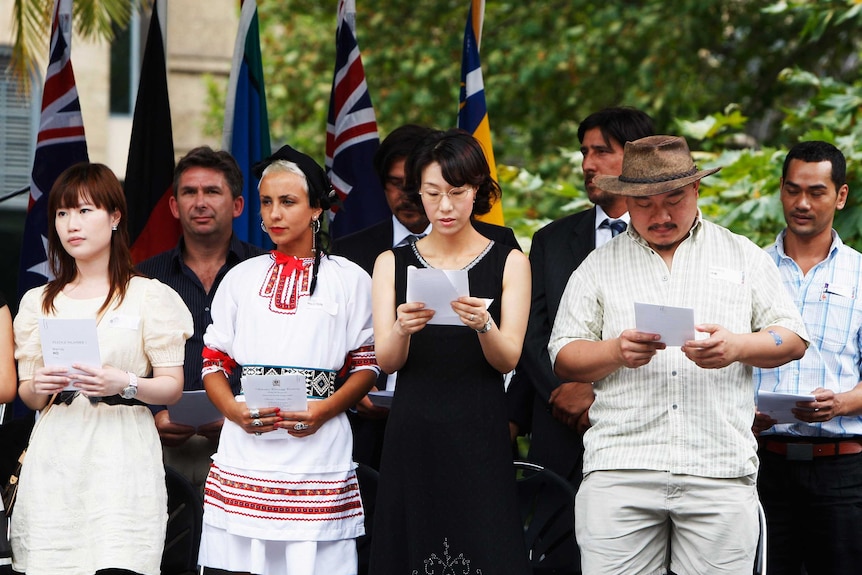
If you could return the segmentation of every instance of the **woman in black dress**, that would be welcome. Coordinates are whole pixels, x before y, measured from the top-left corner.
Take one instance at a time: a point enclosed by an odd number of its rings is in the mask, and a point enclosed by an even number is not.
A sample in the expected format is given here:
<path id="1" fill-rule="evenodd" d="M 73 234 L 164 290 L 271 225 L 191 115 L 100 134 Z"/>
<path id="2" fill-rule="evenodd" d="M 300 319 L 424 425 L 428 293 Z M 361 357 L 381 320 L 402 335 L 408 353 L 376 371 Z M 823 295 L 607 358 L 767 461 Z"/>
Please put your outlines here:
<path id="1" fill-rule="evenodd" d="M 529 262 L 522 253 L 489 240 L 472 228 L 471 216 L 486 213 L 499 194 L 480 145 L 468 132 L 452 130 L 430 134 L 408 157 L 406 168 L 406 191 L 424 209 L 433 227 L 429 235 L 410 245 L 385 252 L 377 259 L 373 276 L 373 309 L 376 355 L 383 371 L 398 371 L 397 386 L 384 442 L 373 539 L 370 572 L 376 575 L 398 575 L 451 573 L 497 575 L 522 575 L 529 572 L 516 499 L 502 375 L 515 367 L 520 356 L 531 299 Z M 435 313 L 421 302 L 406 302 L 407 266 L 468 271 L 470 294 L 450 303 L 459 320 L 457 325 L 428 324 Z"/>

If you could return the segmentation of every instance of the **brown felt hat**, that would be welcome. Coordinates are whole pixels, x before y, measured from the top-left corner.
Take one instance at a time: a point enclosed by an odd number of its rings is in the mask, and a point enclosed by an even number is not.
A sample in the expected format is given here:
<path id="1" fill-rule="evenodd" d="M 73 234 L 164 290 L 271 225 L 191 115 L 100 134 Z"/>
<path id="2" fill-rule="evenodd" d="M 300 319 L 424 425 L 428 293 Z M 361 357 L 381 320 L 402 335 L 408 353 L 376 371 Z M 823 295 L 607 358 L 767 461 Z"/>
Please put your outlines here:
<path id="1" fill-rule="evenodd" d="M 698 171 L 692 159 L 686 140 L 681 136 L 655 135 L 628 142 L 625 145 L 621 176 L 597 176 L 594 181 L 595 185 L 602 190 L 619 195 L 644 197 L 660 194 L 681 188 L 704 177 L 719 171 L 721 167 Z"/>

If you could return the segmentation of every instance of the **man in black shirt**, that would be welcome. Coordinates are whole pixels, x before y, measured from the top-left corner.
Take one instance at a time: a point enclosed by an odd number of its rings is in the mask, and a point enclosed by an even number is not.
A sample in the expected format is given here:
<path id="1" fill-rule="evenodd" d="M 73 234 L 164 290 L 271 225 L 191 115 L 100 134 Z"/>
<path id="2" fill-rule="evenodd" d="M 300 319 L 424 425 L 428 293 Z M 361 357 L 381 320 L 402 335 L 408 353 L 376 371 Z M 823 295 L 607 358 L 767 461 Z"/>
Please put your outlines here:
<path id="1" fill-rule="evenodd" d="M 186 391 L 203 389 L 201 370 L 204 331 L 211 322 L 210 306 L 217 287 L 229 269 L 243 260 L 264 253 L 258 247 L 241 241 L 232 234 L 233 219 L 241 214 L 244 207 L 242 172 L 233 157 L 226 151 L 215 151 L 206 146 L 193 149 L 176 165 L 173 184 L 174 195 L 170 199 L 171 212 L 181 223 L 183 234 L 176 247 L 153 257 L 137 265 L 142 274 L 158 279 L 177 291 L 191 311 L 194 321 L 194 334 L 186 341 L 184 371 Z M 171 422 L 168 409 L 154 408 L 156 425 L 163 445 L 166 465 L 176 469 L 199 487 L 205 482 L 212 454 L 216 449 L 223 420 L 201 426 L 197 431 L 192 427 Z M 239 393 L 239 373 L 231 376 L 231 385 Z"/>

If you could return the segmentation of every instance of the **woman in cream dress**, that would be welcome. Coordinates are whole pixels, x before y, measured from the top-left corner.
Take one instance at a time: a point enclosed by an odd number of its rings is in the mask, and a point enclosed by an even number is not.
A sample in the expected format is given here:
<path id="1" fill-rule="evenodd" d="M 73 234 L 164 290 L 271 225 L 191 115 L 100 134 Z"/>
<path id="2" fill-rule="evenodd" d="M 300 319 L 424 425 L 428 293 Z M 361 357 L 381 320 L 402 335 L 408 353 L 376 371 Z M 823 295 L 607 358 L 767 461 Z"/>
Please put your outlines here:
<path id="1" fill-rule="evenodd" d="M 180 399 L 183 383 L 184 344 L 193 329 L 191 315 L 177 293 L 158 281 L 136 276 L 129 254 L 125 198 L 118 180 L 105 165 L 82 163 L 69 168 L 59 176 L 48 197 L 49 230 L 48 249 L 55 280 L 26 292 L 14 323 L 20 397 L 32 409 L 43 410 L 52 396 L 59 392 L 54 404 L 34 429 L 20 479 L 18 497 L 12 518 L 13 568 L 29 575 L 86 575 L 114 573 L 159 574 L 167 520 L 167 501 L 160 441 L 147 403 L 170 404 Z M 96 319 L 101 365 L 45 366 L 40 341 L 40 320 L 44 318 Z M 70 376 L 71 367 L 81 372 Z M 75 390 L 64 391 L 71 384 Z"/>

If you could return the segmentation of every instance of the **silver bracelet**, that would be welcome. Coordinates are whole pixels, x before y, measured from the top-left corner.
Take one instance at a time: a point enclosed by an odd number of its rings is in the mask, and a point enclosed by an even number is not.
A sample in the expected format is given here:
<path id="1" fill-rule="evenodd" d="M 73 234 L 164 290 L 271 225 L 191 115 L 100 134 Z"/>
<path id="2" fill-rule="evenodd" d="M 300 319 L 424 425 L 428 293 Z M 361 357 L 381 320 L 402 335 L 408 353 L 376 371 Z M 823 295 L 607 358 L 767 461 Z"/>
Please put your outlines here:
<path id="1" fill-rule="evenodd" d="M 489 312 L 487 321 L 483 327 L 479 329 L 475 329 L 475 330 L 477 334 L 482 334 L 486 333 L 491 330 L 492 326 L 492 319 Z"/>

